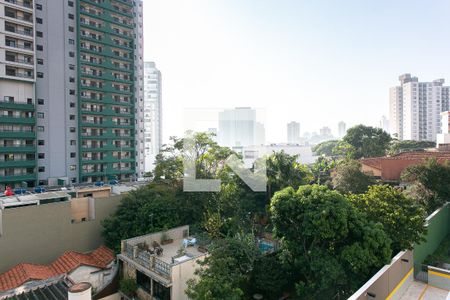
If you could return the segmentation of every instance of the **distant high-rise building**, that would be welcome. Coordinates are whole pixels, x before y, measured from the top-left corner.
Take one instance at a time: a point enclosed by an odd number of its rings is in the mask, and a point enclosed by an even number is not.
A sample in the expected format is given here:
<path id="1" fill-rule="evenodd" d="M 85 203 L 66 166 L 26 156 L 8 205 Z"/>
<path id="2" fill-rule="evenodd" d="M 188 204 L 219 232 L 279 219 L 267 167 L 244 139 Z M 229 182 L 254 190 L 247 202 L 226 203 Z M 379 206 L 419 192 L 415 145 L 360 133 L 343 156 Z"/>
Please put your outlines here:
<path id="1" fill-rule="evenodd" d="M 386 117 L 386 116 L 383 115 L 381 119 L 379 124 L 379 128 L 380 128 L 386 132 L 389 133 L 390 131 L 389 125 L 389 121 Z"/>
<path id="2" fill-rule="evenodd" d="M 248 107 L 237 107 L 239 108 L 225 110 L 219 113 L 219 126 L 217 139 L 220 145 L 230 147 L 239 147 L 261 145 L 265 143 L 265 132 L 264 125 L 257 120 L 257 114 L 256 110 Z"/>
<path id="3" fill-rule="evenodd" d="M 436 141 L 436 134 L 440 132 L 440 112 L 449 110 L 449 93 L 450 87 L 444 85 L 444 79 L 440 79 L 429 82 L 419 82 L 417 77 L 412 77 L 409 73 L 399 76 L 400 86 L 392 87 L 390 91 L 390 133 L 401 140 L 417 140 Z"/>
<path id="4" fill-rule="evenodd" d="M 128 180 L 143 173 L 143 135 L 141 128 L 143 113 L 142 77 L 143 73 L 142 14 L 142 1 L 120 0 L 96 1 L 83 0 L 73 1 L 49 0 L 0 0 L 0 7 L 0 135 L 0 187 L 26 185 L 30 187 L 37 185 L 54 185 L 115 179 Z"/>
<path id="5" fill-rule="evenodd" d="M 293 121 L 291 121 L 291 122 L 287 124 L 287 142 L 290 144 L 298 144 L 300 141 L 300 123 Z"/>
<path id="6" fill-rule="evenodd" d="M 321 129 L 320 127 L 319 133 L 320 131 L 320 136 L 327 137 L 332 135 L 331 133 L 331 129 L 328 127 L 322 127 Z"/>
<path id="7" fill-rule="evenodd" d="M 145 137 L 144 145 L 145 149 L 144 155 L 145 159 L 144 168 L 146 173 L 154 169 L 154 164 L 156 156 L 159 152 L 162 145 L 162 112 L 161 83 L 162 85 L 161 72 L 156 67 L 155 62 L 145 62 L 144 65 L 144 139 Z"/>
<path id="8" fill-rule="evenodd" d="M 341 138 L 345 136 L 347 131 L 346 127 L 346 123 L 342 121 L 338 123 L 338 133 L 340 138 L 341 136 Z"/>

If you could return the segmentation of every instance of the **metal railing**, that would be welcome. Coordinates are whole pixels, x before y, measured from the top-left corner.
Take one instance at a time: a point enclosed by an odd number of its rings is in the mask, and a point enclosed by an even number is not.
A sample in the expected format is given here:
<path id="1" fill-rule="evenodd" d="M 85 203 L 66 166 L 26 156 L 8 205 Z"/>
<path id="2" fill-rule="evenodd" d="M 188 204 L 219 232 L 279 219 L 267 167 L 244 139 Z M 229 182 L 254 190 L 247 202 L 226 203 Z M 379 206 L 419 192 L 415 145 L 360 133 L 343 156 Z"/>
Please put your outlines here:
<path id="1" fill-rule="evenodd" d="M 30 8 L 31 10 L 32 6 L 31 1 L 15 0 L 5 0 L 5 2 L 21 6 L 28 8 Z"/>
<path id="2" fill-rule="evenodd" d="M 128 243 L 125 243 L 124 250 L 122 254 L 124 254 L 131 259 L 147 269 L 151 270 L 164 277 L 170 279 L 171 277 L 171 265 L 165 262 L 158 258 L 154 254 L 150 254 L 148 251 L 140 250 L 137 254 L 135 258 L 134 253 L 134 246 Z"/>

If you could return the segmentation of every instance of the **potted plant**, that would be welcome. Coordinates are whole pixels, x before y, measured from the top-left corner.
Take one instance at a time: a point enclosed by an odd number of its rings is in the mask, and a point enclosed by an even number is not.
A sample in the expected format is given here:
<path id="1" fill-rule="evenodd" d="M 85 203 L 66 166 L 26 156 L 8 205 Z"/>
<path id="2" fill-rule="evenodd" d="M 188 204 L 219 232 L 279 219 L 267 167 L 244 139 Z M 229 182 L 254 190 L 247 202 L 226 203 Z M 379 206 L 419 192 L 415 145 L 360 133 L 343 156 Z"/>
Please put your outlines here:
<path id="1" fill-rule="evenodd" d="M 163 232 L 161 235 L 161 245 L 166 245 L 172 243 L 173 241 L 166 232 Z"/>

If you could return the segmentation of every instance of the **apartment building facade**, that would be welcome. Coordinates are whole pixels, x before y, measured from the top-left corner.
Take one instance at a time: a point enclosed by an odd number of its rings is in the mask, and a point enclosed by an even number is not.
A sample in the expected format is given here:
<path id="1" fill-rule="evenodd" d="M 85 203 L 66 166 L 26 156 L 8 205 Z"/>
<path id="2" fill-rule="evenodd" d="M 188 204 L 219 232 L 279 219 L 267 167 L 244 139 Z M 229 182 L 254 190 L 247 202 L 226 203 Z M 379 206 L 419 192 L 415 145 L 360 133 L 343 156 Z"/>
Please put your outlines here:
<path id="1" fill-rule="evenodd" d="M 31 0 L 1 0 L 0 5 L 0 183 L 11 184 L 18 182 L 34 183 L 36 179 L 35 171 L 36 165 L 36 125 L 34 85 L 36 76 L 35 59 L 35 22 L 33 4 Z"/>
<path id="2" fill-rule="evenodd" d="M 14 30 L 9 26 L 6 37 L 0 36 L 0 80 L 2 101 L 0 105 L 3 115 L 11 115 L 3 110 L 5 99 L 17 106 L 20 100 L 21 113 L 13 112 L 15 119 L 24 119 L 26 126 L 14 128 L 0 126 L 0 143 L 14 145 L 14 150 L 27 151 L 17 159 L 27 158 L 27 166 L 11 170 L 1 159 L 5 160 L 11 157 L 0 155 L 0 173 L 0 185 L 52 185 L 113 180 L 126 180 L 143 174 L 143 147 L 138 136 L 143 136 L 143 77 L 142 58 L 143 54 L 142 35 L 142 0 L 0 0 L 1 32 L 14 21 L 12 9 L 18 11 L 14 14 L 20 17 Z M 11 48 L 2 44 L 20 45 L 17 56 L 10 55 Z M 19 133 L 13 142 L 6 140 L 5 130 L 9 136 Z M 16 60 L 15 65 L 5 64 L 7 51 L 9 60 Z M 9 175 L 6 181 L 1 174 L 18 174 L 17 180 Z M 1 75 L 14 73 L 12 67 L 16 68 L 16 76 Z M 28 87 L 20 89 L 14 87 L 20 84 Z M 16 96 L 10 90 L 23 93 Z M 25 137 L 17 142 L 19 136 Z"/>
<path id="3" fill-rule="evenodd" d="M 450 86 L 444 86 L 444 79 L 438 79 L 431 82 L 419 82 L 418 77 L 413 77 L 409 74 L 404 74 L 399 77 L 400 82 L 400 86 L 390 88 L 390 131 L 393 136 L 401 140 L 436 141 L 436 136 L 440 131 L 440 112 L 448 110 L 450 98 L 449 96 Z"/>
<path id="4" fill-rule="evenodd" d="M 156 67 L 155 62 L 144 62 L 144 126 L 145 164 L 145 172 L 153 171 L 155 159 L 162 145 L 162 93 L 161 86 L 162 82 L 161 73 Z"/>

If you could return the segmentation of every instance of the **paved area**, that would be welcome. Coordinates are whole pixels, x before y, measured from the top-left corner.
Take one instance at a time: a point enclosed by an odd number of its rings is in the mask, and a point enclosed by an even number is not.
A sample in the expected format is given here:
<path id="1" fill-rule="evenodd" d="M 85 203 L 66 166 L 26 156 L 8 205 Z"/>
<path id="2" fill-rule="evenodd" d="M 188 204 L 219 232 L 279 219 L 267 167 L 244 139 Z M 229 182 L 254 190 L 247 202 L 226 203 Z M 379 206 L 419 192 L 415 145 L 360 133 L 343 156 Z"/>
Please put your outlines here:
<path id="1" fill-rule="evenodd" d="M 430 286 L 424 283 L 416 281 L 414 280 L 399 300 L 446 300 L 448 295 L 449 295 L 449 291 Z"/>

